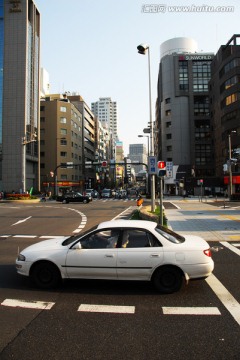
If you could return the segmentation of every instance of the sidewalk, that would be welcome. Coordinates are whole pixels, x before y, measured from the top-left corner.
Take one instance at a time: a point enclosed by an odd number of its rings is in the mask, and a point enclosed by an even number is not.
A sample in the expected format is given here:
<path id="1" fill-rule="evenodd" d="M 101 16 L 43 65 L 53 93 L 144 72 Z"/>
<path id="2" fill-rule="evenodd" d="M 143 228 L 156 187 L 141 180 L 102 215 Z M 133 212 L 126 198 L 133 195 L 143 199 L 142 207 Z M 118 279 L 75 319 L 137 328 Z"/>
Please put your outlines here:
<path id="1" fill-rule="evenodd" d="M 213 200 L 207 200 L 207 202 L 200 202 L 199 199 L 185 198 L 187 199 L 177 198 L 165 197 L 164 202 L 168 201 L 174 204 L 178 209 L 164 209 L 168 222 L 168 226 L 178 233 L 198 235 L 202 237 L 207 241 L 240 241 L 240 213 L 239 202 L 234 209 L 220 206 L 213 206 Z"/>

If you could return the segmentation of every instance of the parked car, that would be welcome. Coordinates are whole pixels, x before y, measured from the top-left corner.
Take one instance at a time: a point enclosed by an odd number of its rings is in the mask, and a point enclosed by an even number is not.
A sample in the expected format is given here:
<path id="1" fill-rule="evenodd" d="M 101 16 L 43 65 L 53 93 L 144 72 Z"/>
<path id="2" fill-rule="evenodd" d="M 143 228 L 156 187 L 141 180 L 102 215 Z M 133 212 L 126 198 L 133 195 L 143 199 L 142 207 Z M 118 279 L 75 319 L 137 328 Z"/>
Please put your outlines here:
<path id="1" fill-rule="evenodd" d="M 111 198 L 112 196 L 112 190 L 110 189 L 103 189 L 101 193 L 101 197 L 104 198 Z"/>
<path id="2" fill-rule="evenodd" d="M 116 190 L 115 198 L 122 199 L 126 199 L 127 197 L 127 191 L 125 190 L 118 190 L 117 192 Z"/>
<path id="3" fill-rule="evenodd" d="M 60 196 L 57 196 L 56 200 L 61 202 L 64 203 L 77 202 L 90 203 L 88 202 L 92 201 L 92 197 L 90 196 L 80 194 L 82 193 L 76 192 L 70 192 Z"/>
<path id="4" fill-rule="evenodd" d="M 86 195 L 91 197 L 92 198 L 99 198 L 100 196 L 99 192 L 93 189 L 86 189 L 85 192 Z"/>
<path id="5" fill-rule="evenodd" d="M 19 274 L 29 277 L 38 288 L 54 288 L 64 279 L 88 279 L 135 280 L 151 281 L 157 290 L 163 293 L 172 293 L 180 289 L 184 280 L 199 279 L 206 278 L 212 273 L 214 265 L 208 243 L 200 237 L 192 235 L 180 235 L 151 221 L 129 220 L 114 220 L 101 223 L 96 227 L 85 234 L 42 241 L 28 247 L 20 252 L 16 260 L 16 267 Z"/>

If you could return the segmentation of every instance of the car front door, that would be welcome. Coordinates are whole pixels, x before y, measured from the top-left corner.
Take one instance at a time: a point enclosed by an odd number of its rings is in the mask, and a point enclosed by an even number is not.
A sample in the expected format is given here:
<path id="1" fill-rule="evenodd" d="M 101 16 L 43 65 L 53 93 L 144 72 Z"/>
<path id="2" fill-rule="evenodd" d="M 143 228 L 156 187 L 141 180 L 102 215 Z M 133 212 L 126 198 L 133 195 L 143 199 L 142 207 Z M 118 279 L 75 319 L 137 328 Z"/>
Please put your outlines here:
<path id="1" fill-rule="evenodd" d="M 149 232 L 145 230 L 133 229 L 127 229 L 123 231 L 123 233 L 121 246 L 118 250 L 117 267 L 117 271 L 118 279 L 125 280 L 149 280 L 154 269 L 158 266 L 163 262 L 163 249 L 159 241 Z"/>
<path id="2" fill-rule="evenodd" d="M 117 249 L 116 247 L 119 235 L 118 231 L 115 242 L 113 240 L 112 231 L 108 229 L 104 230 L 98 230 L 81 239 L 78 244 L 70 248 L 66 257 L 66 262 L 65 264 L 67 273 L 69 278 L 115 279 L 117 278 L 117 272 L 116 268 L 117 264 Z"/>

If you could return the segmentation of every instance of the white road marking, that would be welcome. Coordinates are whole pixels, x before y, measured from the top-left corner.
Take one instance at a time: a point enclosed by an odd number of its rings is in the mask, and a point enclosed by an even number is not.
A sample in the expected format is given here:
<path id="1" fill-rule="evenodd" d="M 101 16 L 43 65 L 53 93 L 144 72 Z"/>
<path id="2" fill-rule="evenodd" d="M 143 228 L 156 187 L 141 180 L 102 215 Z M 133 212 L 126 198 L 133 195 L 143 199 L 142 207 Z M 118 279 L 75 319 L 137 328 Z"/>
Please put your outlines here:
<path id="1" fill-rule="evenodd" d="M 81 304 L 78 309 L 78 311 L 85 312 L 91 312 L 118 313 L 134 314 L 135 312 L 135 306 L 122 306 L 104 305 L 97 305 L 85 304 Z"/>
<path id="2" fill-rule="evenodd" d="M 234 244 L 235 246 L 234 246 L 227 242 L 223 241 L 224 242 L 220 242 L 221 244 L 229 249 L 235 253 L 240 256 L 240 249 L 237 249 L 236 246 L 236 244 Z"/>
<path id="3" fill-rule="evenodd" d="M 205 280 L 212 289 L 222 303 L 230 313 L 239 325 L 240 325 L 240 305 L 236 300 L 230 293 L 222 284 L 212 273 L 206 280 Z"/>
<path id="4" fill-rule="evenodd" d="M 234 243 L 235 248 L 236 247 L 240 247 L 240 243 Z"/>
<path id="5" fill-rule="evenodd" d="M 6 299 L 0 304 L 4 306 L 15 307 L 28 308 L 33 309 L 37 309 L 50 310 L 53 306 L 56 303 L 52 302 L 33 301 L 29 301 L 14 299 Z"/>
<path id="6" fill-rule="evenodd" d="M 17 222 L 11 225 L 12 226 L 19 224 L 26 221 L 32 217 L 33 216 L 28 216 L 30 217 L 20 220 Z"/>
<path id="7" fill-rule="evenodd" d="M 163 314 L 168 315 L 221 315 L 220 311 L 215 307 L 162 307 L 163 313 Z"/>
<path id="8" fill-rule="evenodd" d="M 36 235 L 13 235 L 14 238 L 23 238 L 21 237 L 28 238 L 35 238 L 38 236 Z"/>

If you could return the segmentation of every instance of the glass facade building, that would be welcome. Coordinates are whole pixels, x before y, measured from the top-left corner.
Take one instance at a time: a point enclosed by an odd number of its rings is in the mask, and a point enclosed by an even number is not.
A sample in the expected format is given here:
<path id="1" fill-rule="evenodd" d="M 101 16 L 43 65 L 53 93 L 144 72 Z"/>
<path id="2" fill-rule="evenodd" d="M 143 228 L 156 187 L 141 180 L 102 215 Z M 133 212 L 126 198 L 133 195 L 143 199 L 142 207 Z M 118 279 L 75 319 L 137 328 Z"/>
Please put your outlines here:
<path id="1" fill-rule="evenodd" d="M 39 190 L 39 161 L 38 157 L 39 151 L 38 131 L 39 127 L 39 58 L 40 36 L 40 15 L 33 1 L 31 0 L 0 0 L 0 110 L 0 142 L 1 146 L 0 169 L 0 189 L 7 192 L 24 192 L 32 189 Z"/>

